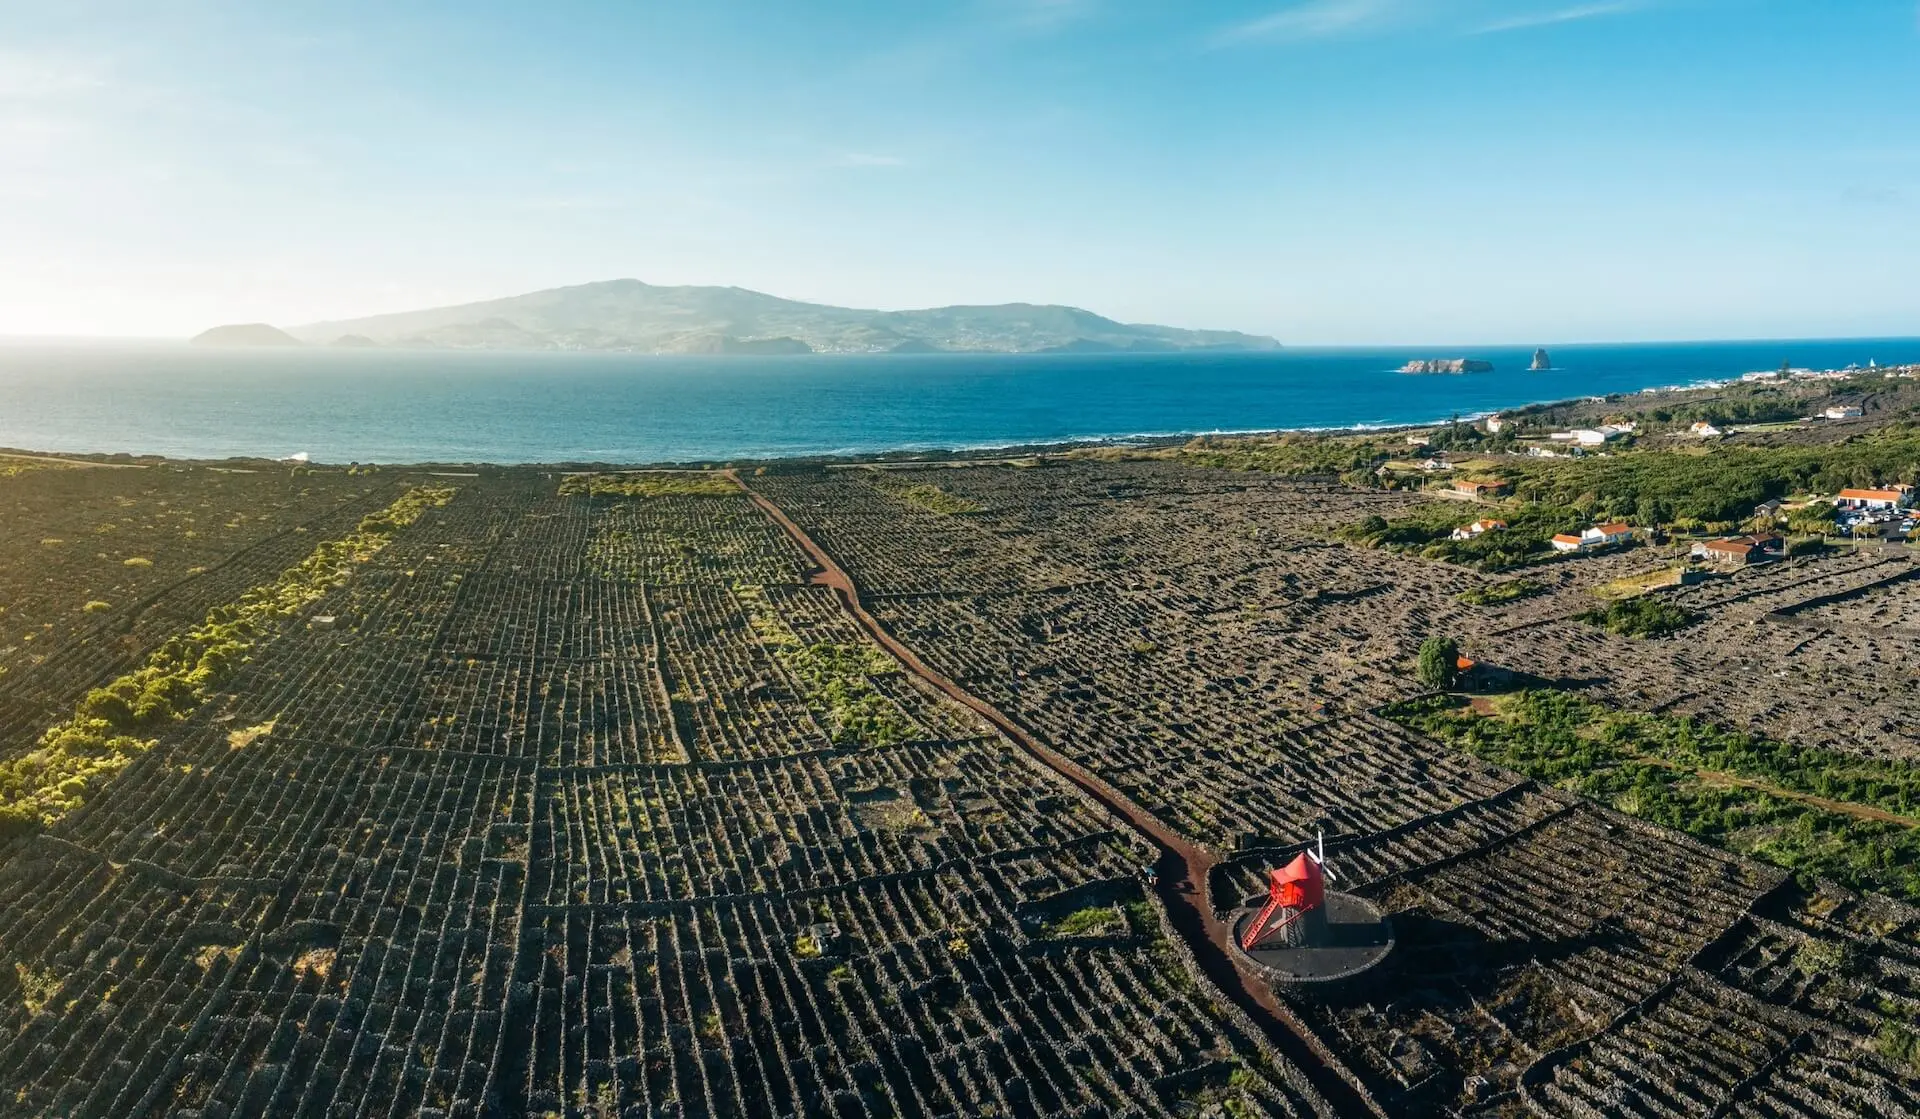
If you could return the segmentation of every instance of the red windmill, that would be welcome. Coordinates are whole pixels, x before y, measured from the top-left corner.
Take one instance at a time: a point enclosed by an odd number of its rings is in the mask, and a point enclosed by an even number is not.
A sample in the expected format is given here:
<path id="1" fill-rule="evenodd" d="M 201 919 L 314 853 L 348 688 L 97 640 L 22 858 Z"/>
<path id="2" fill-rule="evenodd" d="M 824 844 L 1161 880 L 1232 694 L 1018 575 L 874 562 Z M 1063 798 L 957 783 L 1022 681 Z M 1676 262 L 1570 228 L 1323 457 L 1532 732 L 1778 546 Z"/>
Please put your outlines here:
<path id="1" fill-rule="evenodd" d="M 1296 947 L 1324 942 L 1327 922 L 1325 906 L 1325 881 L 1334 876 L 1324 863 L 1324 835 L 1318 838 L 1317 850 L 1305 850 L 1285 866 L 1271 871 L 1269 880 L 1270 890 L 1266 905 L 1246 927 L 1240 941 L 1241 948 L 1250 951 L 1269 942 Z"/>

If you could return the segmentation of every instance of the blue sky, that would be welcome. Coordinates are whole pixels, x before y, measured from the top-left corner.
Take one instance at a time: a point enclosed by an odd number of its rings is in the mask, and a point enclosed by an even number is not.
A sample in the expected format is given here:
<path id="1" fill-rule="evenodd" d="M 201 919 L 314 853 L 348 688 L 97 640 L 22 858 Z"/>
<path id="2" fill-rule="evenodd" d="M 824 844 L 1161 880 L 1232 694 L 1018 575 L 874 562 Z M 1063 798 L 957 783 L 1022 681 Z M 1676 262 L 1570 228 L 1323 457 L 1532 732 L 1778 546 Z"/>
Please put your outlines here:
<path id="1" fill-rule="evenodd" d="M 1920 334 L 1920 0 L 924 0 L 458 3 L 273 0 L 0 0 L 0 333 L 180 335 L 223 321 L 301 322 L 474 299 L 625 275 L 654 282 L 731 284 L 817 301 L 886 308 L 1015 300 L 1073 303 L 1122 319 L 1260 331 L 1294 343 L 1409 343 Z"/>

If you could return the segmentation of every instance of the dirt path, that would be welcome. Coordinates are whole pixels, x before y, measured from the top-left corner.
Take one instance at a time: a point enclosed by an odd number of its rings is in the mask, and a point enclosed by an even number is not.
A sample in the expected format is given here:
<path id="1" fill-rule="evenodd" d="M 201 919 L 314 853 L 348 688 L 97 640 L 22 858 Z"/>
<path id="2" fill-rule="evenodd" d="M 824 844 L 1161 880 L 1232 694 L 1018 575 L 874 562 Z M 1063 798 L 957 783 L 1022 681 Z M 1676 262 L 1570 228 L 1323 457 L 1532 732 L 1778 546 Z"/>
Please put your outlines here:
<path id="1" fill-rule="evenodd" d="M 1159 848 L 1157 892 L 1174 927 L 1210 979 L 1261 1028 L 1280 1051 L 1303 1070 L 1327 1101 L 1342 1115 L 1384 1115 L 1357 1089 L 1355 1076 L 1273 994 L 1266 984 L 1240 970 L 1228 948 L 1229 929 L 1213 915 L 1207 872 L 1221 860 L 1217 854 L 1179 834 L 1094 773 L 1038 740 L 996 707 L 975 696 L 925 662 L 865 610 L 854 582 L 844 569 L 772 500 L 753 490 L 729 471 L 754 503 L 776 522 L 818 567 L 811 583 L 831 588 L 852 617 L 872 639 L 921 679 L 981 716 L 1022 749 L 1079 788 Z"/>

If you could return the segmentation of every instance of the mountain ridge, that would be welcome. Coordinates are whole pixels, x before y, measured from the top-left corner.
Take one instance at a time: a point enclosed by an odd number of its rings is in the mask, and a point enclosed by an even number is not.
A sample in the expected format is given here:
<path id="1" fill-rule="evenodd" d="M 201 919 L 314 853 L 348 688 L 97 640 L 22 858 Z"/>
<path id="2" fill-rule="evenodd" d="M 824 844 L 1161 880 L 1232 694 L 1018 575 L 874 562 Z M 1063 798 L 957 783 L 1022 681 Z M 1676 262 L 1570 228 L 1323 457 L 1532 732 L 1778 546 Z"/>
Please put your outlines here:
<path id="1" fill-rule="evenodd" d="M 303 342 L 329 344 L 349 336 L 387 346 L 475 349 L 568 349 L 659 353 L 1110 352 L 1205 350 L 1272 350 L 1281 345 L 1273 338 L 1234 331 L 1189 329 L 1118 322 L 1074 306 L 1023 303 L 960 305 L 900 311 L 847 308 L 791 300 L 738 287 L 650 285 L 631 278 L 547 289 L 499 299 L 296 326 L 288 332 Z"/>

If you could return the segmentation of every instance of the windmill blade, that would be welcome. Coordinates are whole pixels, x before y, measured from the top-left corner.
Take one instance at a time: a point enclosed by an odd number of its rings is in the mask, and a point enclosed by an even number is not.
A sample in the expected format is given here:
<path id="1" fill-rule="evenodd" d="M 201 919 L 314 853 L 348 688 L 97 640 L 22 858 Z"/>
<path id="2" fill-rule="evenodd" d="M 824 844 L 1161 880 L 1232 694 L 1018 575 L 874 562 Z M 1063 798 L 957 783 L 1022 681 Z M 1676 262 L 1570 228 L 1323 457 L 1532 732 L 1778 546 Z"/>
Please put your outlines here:
<path id="1" fill-rule="evenodd" d="M 1326 864 L 1324 852 L 1324 830 L 1317 832 L 1316 850 L 1308 852 L 1309 856 L 1320 868 L 1322 872 L 1328 880 L 1338 880 L 1331 868 Z"/>

